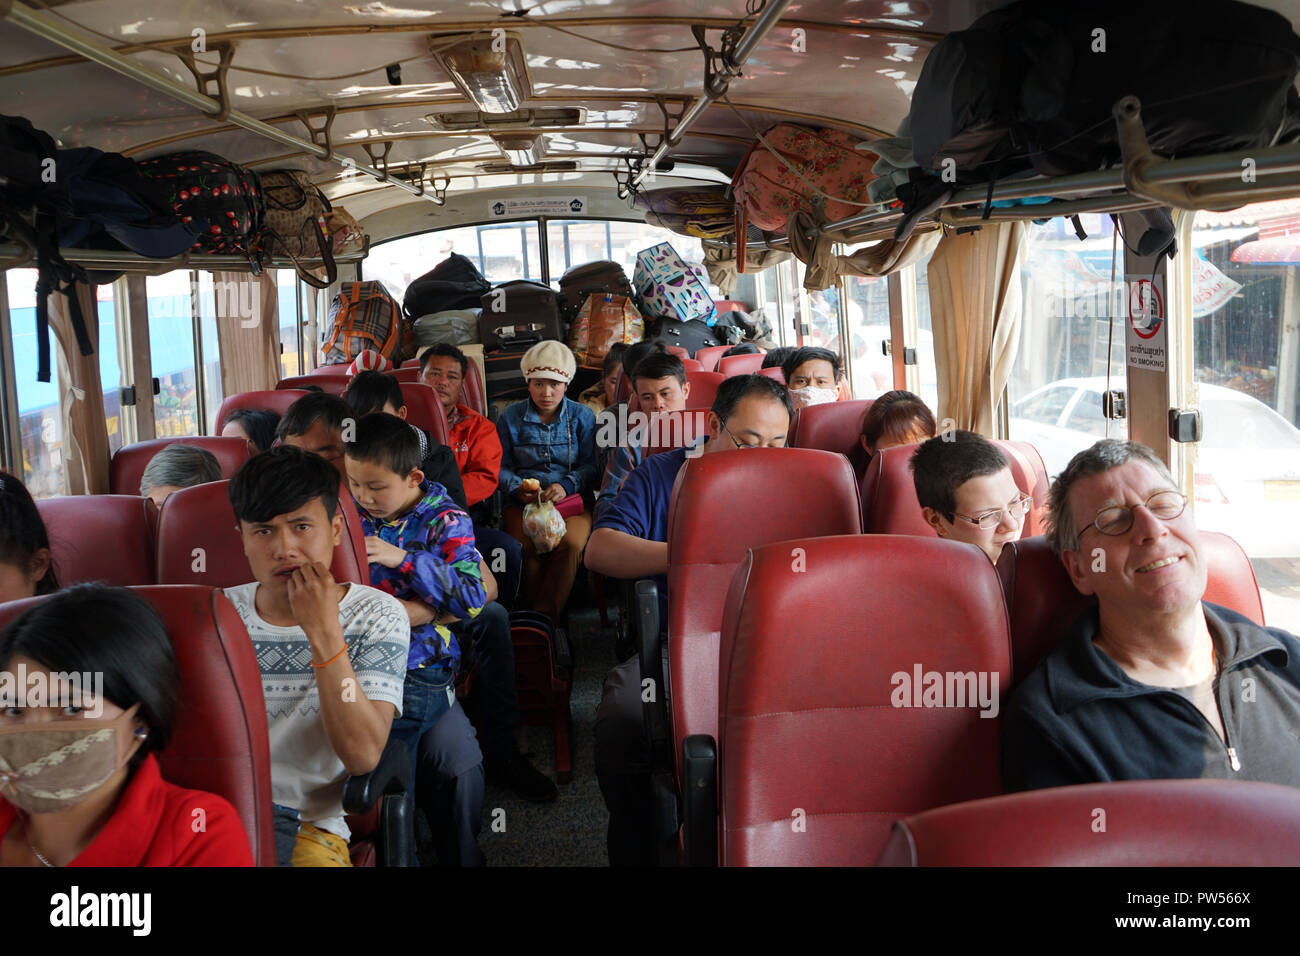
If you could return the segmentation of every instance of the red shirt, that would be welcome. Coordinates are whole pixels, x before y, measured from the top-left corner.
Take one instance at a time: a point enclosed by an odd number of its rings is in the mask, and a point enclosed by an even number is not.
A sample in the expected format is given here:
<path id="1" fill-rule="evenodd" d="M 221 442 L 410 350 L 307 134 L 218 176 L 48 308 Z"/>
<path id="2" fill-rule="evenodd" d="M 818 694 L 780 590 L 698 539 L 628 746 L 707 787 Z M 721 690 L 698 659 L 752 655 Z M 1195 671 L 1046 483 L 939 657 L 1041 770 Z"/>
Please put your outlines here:
<path id="1" fill-rule="evenodd" d="M 456 409 L 462 419 L 449 428 L 449 444 L 455 457 L 462 479 L 468 505 L 472 506 L 490 497 L 497 489 L 502 455 L 502 447 L 497 429 L 489 419 L 464 405 L 457 404 Z"/>
<path id="2" fill-rule="evenodd" d="M 162 780 L 155 755 L 149 754 L 133 774 L 121 794 L 111 818 L 87 848 L 68 865 L 77 867 L 198 866 L 253 866 L 249 838 L 235 809 L 225 798 L 203 791 L 185 789 Z M 0 841 L 4 838 L 16 817 L 17 810 L 0 796 Z M 203 820 L 203 832 L 194 832 L 198 820 Z"/>

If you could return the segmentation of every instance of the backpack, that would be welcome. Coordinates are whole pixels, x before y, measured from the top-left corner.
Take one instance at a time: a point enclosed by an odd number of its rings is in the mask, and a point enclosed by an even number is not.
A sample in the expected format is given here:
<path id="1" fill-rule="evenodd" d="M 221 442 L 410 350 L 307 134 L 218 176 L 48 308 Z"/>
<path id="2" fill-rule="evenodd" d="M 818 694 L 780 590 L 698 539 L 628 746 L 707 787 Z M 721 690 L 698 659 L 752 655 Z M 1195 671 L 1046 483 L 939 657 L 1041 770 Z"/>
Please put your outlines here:
<path id="1" fill-rule="evenodd" d="M 272 253 L 281 249 L 294 263 L 296 271 L 303 281 L 315 288 L 326 288 L 338 278 L 331 240 L 326 239 L 326 215 L 333 210 L 331 204 L 318 187 L 313 184 L 308 173 L 300 170 L 273 170 L 262 175 L 261 182 L 266 211 L 267 249 Z M 299 258 L 313 256 L 321 258 L 325 271 L 325 280 L 319 278 L 299 264 Z"/>
<path id="2" fill-rule="evenodd" d="M 559 281 L 561 308 L 561 316 L 566 324 L 571 324 L 591 294 L 607 294 L 619 295 L 629 298 L 639 310 L 641 304 L 625 271 L 619 263 L 608 260 L 601 260 L 571 267 L 563 273 Z"/>
<path id="3" fill-rule="evenodd" d="M 197 253 L 238 255 L 248 259 L 256 276 L 262 273 L 265 254 L 265 209 L 260 179 L 257 173 L 214 154 L 201 151 L 185 151 L 141 161 L 138 165 L 141 172 L 161 183 L 167 190 L 173 206 L 183 222 L 193 226 L 198 238 L 191 249 Z"/>
<path id="4" fill-rule="evenodd" d="M 326 354 L 325 364 L 347 364 L 362 351 L 372 349 L 387 357 L 397 366 L 402 361 L 401 352 L 402 316 L 400 307 L 379 280 L 361 282 L 343 282 L 332 302 L 330 310 L 331 332 L 323 348 Z"/>
<path id="5" fill-rule="evenodd" d="M 492 288 L 470 259 L 457 253 L 451 253 L 448 257 L 427 273 L 412 281 L 405 292 L 403 306 L 404 313 L 412 318 L 445 311 L 479 308 L 481 297 Z"/>
<path id="6" fill-rule="evenodd" d="M 704 283 L 669 243 L 661 243 L 638 253 L 634 275 L 635 287 L 641 299 L 643 314 L 648 318 L 669 318 L 682 322 L 699 319 L 711 326 L 716 320 L 716 309 Z"/>
<path id="7" fill-rule="evenodd" d="M 36 287 L 36 322 L 38 358 L 37 381 L 50 382 L 50 348 L 48 326 L 48 296 L 54 292 L 68 292 L 69 315 L 80 353 L 87 356 L 94 353 L 78 298 L 71 291 L 72 282 L 89 280 L 82 268 L 63 259 L 59 251 L 57 232 L 58 220 L 71 214 L 71 201 L 64 183 L 57 173 L 57 150 L 52 138 L 22 117 L 0 115 L 0 201 L 0 234 L 19 243 L 35 257 L 38 271 Z"/>
<path id="8" fill-rule="evenodd" d="M 700 320 L 692 320 L 685 322 L 664 318 L 647 328 L 647 339 L 661 342 L 666 346 L 675 346 L 685 349 L 692 358 L 698 349 L 723 344 L 715 330 Z"/>
<path id="9" fill-rule="evenodd" d="M 784 233 L 789 216 L 796 211 L 822 209 L 821 218 L 827 221 L 843 219 L 864 211 L 871 202 L 867 188 L 875 177 L 872 168 L 878 157 L 873 153 L 856 149 L 860 137 L 838 130 L 808 128 L 783 122 L 764 132 L 762 139 L 787 162 L 782 161 L 760 141 L 755 143 L 742 159 L 732 179 L 733 196 L 744 227 L 751 223 L 760 229 Z M 834 199 L 819 195 L 817 189 Z"/>

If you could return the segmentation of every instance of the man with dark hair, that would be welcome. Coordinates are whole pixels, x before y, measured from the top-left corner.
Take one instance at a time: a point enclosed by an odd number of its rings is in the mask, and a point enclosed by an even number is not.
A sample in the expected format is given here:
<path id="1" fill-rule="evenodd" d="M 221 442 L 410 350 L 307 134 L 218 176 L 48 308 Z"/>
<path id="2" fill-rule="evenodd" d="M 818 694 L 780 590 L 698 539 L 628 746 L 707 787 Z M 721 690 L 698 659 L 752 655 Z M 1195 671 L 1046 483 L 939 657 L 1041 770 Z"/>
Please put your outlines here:
<path id="1" fill-rule="evenodd" d="M 346 403 L 337 396 L 322 392 L 313 392 L 294 402 L 281 418 L 275 434 L 281 442 L 318 455 L 333 465 L 339 475 L 343 474 L 343 441 L 342 437 L 344 422 L 354 416 Z"/>
<path id="2" fill-rule="evenodd" d="M 764 356 L 761 366 L 761 368 L 783 368 L 784 362 L 798 350 L 794 347 L 782 346 L 768 351 Z"/>
<path id="3" fill-rule="evenodd" d="M 448 420 L 448 441 L 464 484 L 466 502 L 471 512 L 492 496 L 498 487 L 502 450 L 498 433 L 492 421 L 461 402 L 469 359 L 458 348 L 441 342 L 429 348 L 421 357 L 421 382 L 434 390 L 443 406 Z"/>
<path id="4" fill-rule="evenodd" d="M 723 358 L 735 355 L 756 354 L 760 352 L 759 346 L 749 342 L 742 342 L 733 346 L 722 353 L 720 357 Z"/>
<path id="5" fill-rule="evenodd" d="M 1032 498 L 1021 491 L 1016 484 L 1007 460 L 998 447 L 974 432 L 956 430 L 922 443 L 910 459 L 916 495 L 924 517 L 938 536 L 977 545 L 996 563 L 1006 542 L 1020 539 L 1025 517 L 1032 506 Z"/>
<path id="6" fill-rule="evenodd" d="M 839 398 L 838 386 L 841 374 L 841 365 L 839 356 L 831 350 L 818 347 L 801 347 L 783 361 L 782 370 L 793 401 L 797 407 L 834 402 Z"/>
<path id="7" fill-rule="evenodd" d="M 229 483 L 228 492 L 254 582 L 224 590 L 246 626 L 261 668 L 270 740 L 272 796 L 275 803 L 276 855 L 281 866 L 349 866 L 348 831 L 341 805 L 345 777 L 368 773 L 377 766 L 395 717 L 401 713 L 410 631 L 406 610 L 394 597 L 367 585 L 335 583 L 329 570 L 333 552 L 344 531 L 344 517 L 338 507 L 339 475 L 321 456 L 283 445 L 250 459 Z"/>
<path id="8" fill-rule="evenodd" d="M 682 448 L 648 457 L 628 478 L 614 505 L 597 520 L 586 550 L 586 565 L 593 571 L 620 579 L 654 578 L 659 588 L 661 620 L 667 621 L 668 515 L 674 481 L 689 454 L 708 454 L 764 447 L 784 448 L 793 408 L 788 392 L 777 381 L 755 374 L 731 377 L 721 383 L 708 417 L 708 439 L 691 449 Z M 611 865 L 653 865 L 655 853 L 653 833 L 648 832 L 651 792 L 641 697 L 639 659 L 634 656 L 608 673 L 596 722 L 596 770 L 610 816 L 607 844 Z"/>
<path id="9" fill-rule="evenodd" d="M 1207 584 L 1206 556 L 1186 501 L 1163 462 L 1148 447 L 1132 441 L 1103 440 L 1074 456 L 1051 488 L 1048 542 L 1061 558 L 1076 589 L 1097 599 L 1074 622 L 1064 639 L 1016 689 L 1004 717 L 1001 754 L 1004 788 L 1009 791 L 1118 780 L 1192 778 L 1264 781 L 1300 787 L 1296 729 L 1300 722 L 1300 640 L 1281 629 L 1260 627 L 1245 616 L 1203 600 Z"/>
<path id="10" fill-rule="evenodd" d="M 652 351 L 638 363 L 633 381 L 634 390 L 644 414 L 652 417 L 668 413 L 683 413 L 690 390 L 684 366 L 679 356 L 661 351 Z M 626 429 L 626 440 L 618 444 L 607 466 L 594 513 L 597 519 L 611 507 L 628 476 L 642 463 L 651 432 L 652 421 L 645 426 Z M 597 445 L 611 444 L 603 438 L 613 429 L 600 430 L 606 422 L 617 427 L 618 421 L 598 420 Z"/>
<path id="11" fill-rule="evenodd" d="M 377 412 L 386 413 L 405 421 L 408 415 L 400 383 L 393 376 L 376 371 L 367 370 L 358 373 L 350 382 L 343 397 L 355 419 Z M 429 432 L 408 422 L 408 426 L 418 439 L 421 462 L 420 468 L 424 475 L 444 488 L 455 503 L 463 509 L 467 507 L 466 495 L 454 455 L 448 447 L 438 442 Z"/>

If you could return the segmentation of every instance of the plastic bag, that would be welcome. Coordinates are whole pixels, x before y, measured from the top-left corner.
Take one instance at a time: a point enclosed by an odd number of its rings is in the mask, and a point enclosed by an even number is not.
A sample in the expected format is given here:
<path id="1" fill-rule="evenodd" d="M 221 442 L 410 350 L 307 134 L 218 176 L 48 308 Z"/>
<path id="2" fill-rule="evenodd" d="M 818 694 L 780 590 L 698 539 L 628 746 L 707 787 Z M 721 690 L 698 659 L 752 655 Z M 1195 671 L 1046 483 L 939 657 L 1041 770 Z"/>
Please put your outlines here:
<path id="1" fill-rule="evenodd" d="M 523 522 L 524 532 L 535 546 L 537 553 L 542 554 L 552 551 L 563 538 L 567 530 L 566 523 L 551 501 L 530 503 L 524 507 Z"/>

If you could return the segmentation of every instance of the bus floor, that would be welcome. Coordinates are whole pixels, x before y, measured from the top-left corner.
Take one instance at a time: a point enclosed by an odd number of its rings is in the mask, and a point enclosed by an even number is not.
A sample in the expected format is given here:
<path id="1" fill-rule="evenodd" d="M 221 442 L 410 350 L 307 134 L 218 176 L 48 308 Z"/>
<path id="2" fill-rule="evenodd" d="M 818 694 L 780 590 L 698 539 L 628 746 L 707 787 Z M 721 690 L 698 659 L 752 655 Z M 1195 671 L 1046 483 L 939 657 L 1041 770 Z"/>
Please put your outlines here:
<path id="1" fill-rule="evenodd" d="M 489 866 L 607 866 L 606 835 L 608 816 L 595 775 L 593 757 L 595 716 L 606 672 L 617 663 L 613 652 L 615 637 L 614 627 L 600 628 L 598 610 L 588 601 L 571 601 L 568 621 L 576 662 L 570 705 L 572 722 L 573 770 L 570 783 L 558 785 L 559 797 L 551 803 L 538 804 L 525 801 L 506 789 L 487 784 L 479 843 Z M 524 750 L 539 770 L 555 781 L 555 749 L 552 731 L 547 725 L 523 726 Z M 418 843 L 422 864 L 433 864 L 428 827 L 422 814 L 417 813 Z M 611 604 L 608 618 L 615 621 L 617 613 Z"/>

